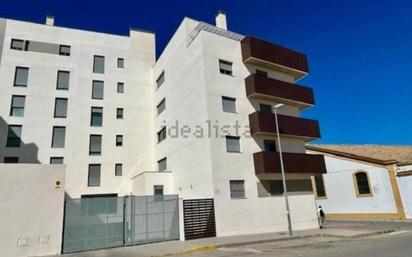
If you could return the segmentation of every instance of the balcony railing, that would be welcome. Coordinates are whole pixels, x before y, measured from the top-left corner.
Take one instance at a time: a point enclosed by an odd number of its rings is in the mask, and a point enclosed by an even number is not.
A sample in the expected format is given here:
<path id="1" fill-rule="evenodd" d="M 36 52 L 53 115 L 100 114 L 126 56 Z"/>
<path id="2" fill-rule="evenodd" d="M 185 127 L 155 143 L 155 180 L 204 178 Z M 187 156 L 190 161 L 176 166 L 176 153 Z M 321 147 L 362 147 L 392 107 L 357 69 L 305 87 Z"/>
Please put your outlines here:
<path id="1" fill-rule="evenodd" d="M 300 78 L 306 75 L 309 72 L 306 56 L 303 54 L 293 50 L 262 40 L 252 37 L 248 36 L 241 39 L 241 48 L 243 60 L 245 63 L 249 63 L 253 65 L 263 66 L 286 73 L 292 75 L 296 79 Z"/>
<path id="2" fill-rule="evenodd" d="M 285 173 L 294 173 L 319 174 L 326 173 L 326 168 L 324 159 L 324 155 L 316 155 L 300 153 L 283 153 L 283 161 L 284 165 Z M 256 175 L 271 174 L 276 174 L 281 173 L 280 157 L 278 152 L 258 152 L 253 155 L 254 159 L 255 173 Z"/>
<path id="3" fill-rule="evenodd" d="M 311 106 L 315 104 L 313 93 L 313 90 L 310 88 L 282 81 L 254 74 L 251 74 L 245 79 L 246 91 L 248 97 L 259 98 L 275 101 L 297 106 L 302 109 Z"/>
<path id="4" fill-rule="evenodd" d="M 282 115 L 278 115 L 279 133 L 282 135 L 286 136 L 302 138 L 306 140 L 311 140 L 315 139 L 320 138 L 320 131 L 318 122 L 314 120 L 288 116 Z M 267 112 L 255 112 L 249 115 L 250 131 L 252 136 L 261 135 L 276 135 L 276 131 L 275 118 L 274 114 Z"/>

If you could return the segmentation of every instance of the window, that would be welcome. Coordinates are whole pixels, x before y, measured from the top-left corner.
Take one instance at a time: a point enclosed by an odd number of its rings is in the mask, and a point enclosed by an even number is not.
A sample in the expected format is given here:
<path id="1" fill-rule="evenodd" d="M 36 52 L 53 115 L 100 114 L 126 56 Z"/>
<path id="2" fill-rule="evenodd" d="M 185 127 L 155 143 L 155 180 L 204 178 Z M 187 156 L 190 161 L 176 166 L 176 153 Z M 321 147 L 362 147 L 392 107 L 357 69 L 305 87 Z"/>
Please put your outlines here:
<path id="1" fill-rule="evenodd" d="M 354 173 L 355 186 L 356 192 L 358 197 L 365 196 L 371 196 L 372 194 L 370 186 L 369 178 L 367 172 L 361 171 Z"/>
<path id="2" fill-rule="evenodd" d="M 167 159 L 166 157 L 161 159 L 158 162 L 158 171 L 162 172 L 163 171 L 167 170 Z"/>
<path id="3" fill-rule="evenodd" d="M 258 182 L 258 197 L 278 196 L 283 194 L 283 182 L 280 180 L 263 180 L 260 182 Z"/>
<path id="4" fill-rule="evenodd" d="M 104 95 L 104 82 L 102 81 L 95 81 L 95 79 L 92 83 L 92 99 L 99 99 L 99 100 L 103 99 Z"/>
<path id="5" fill-rule="evenodd" d="M 245 198 L 245 191 L 244 184 L 244 180 L 230 180 L 230 194 L 232 199 L 241 199 Z"/>
<path id="6" fill-rule="evenodd" d="M 102 135 L 90 135 L 89 153 L 89 155 L 101 155 L 102 147 Z"/>
<path id="7" fill-rule="evenodd" d="M 221 74 L 231 75 L 233 74 L 232 69 L 232 63 L 224 60 L 220 60 L 219 58 L 219 69 Z"/>
<path id="8" fill-rule="evenodd" d="M 21 50 L 21 51 L 25 50 L 25 41 L 23 40 L 17 39 L 13 39 L 11 40 L 11 44 L 10 48 L 16 50 Z"/>
<path id="9" fill-rule="evenodd" d="M 63 164 L 63 162 L 64 158 L 62 157 L 50 157 L 50 164 Z"/>
<path id="10" fill-rule="evenodd" d="M 64 148 L 65 146 L 65 134 L 66 130 L 65 127 L 61 127 L 55 126 L 54 128 L 53 126 L 52 143 L 52 148 Z"/>
<path id="11" fill-rule="evenodd" d="M 117 93 L 124 93 L 124 83 L 122 82 L 118 82 L 117 85 Z"/>
<path id="12" fill-rule="evenodd" d="M 116 164 L 115 165 L 115 176 L 122 176 L 122 169 L 123 165 L 118 163 Z"/>
<path id="13" fill-rule="evenodd" d="M 161 201 L 163 200 L 164 190 L 164 186 L 162 185 L 154 185 L 153 188 L 154 201 Z"/>
<path id="14" fill-rule="evenodd" d="M 7 138 L 6 147 L 20 147 L 21 141 L 22 126 L 20 125 L 9 125 L 8 130 L 8 134 Z"/>
<path id="15" fill-rule="evenodd" d="M 12 97 L 10 113 L 10 116 L 18 117 L 22 117 L 24 116 L 25 100 L 25 96 L 21 96 L 13 95 Z"/>
<path id="16" fill-rule="evenodd" d="M 224 113 L 225 112 L 236 113 L 236 100 L 235 98 L 225 97 L 223 95 L 222 100 L 222 104 Z"/>
<path id="17" fill-rule="evenodd" d="M 123 115 L 124 113 L 123 108 L 117 108 L 116 113 L 116 118 L 119 119 L 123 119 Z"/>
<path id="18" fill-rule="evenodd" d="M 323 177 L 322 175 L 315 175 L 313 180 L 315 188 L 315 194 L 317 198 L 326 198 L 326 194 Z"/>
<path id="19" fill-rule="evenodd" d="M 240 137 L 230 136 L 226 136 L 226 144 L 227 152 L 240 152 Z"/>
<path id="20" fill-rule="evenodd" d="M 67 116 L 67 111 L 68 99 L 66 98 L 56 98 L 55 101 L 54 117 L 57 118 L 66 118 Z"/>
<path id="21" fill-rule="evenodd" d="M 116 146 L 123 146 L 123 135 L 116 135 Z"/>
<path id="22" fill-rule="evenodd" d="M 118 58 L 117 61 L 117 67 L 120 68 L 124 68 L 124 59 L 122 58 Z"/>
<path id="23" fill-rule="evenodd" d="M 272 113 L 272 106 L 270 105 L 264 104 L 260 104 L 260 111 L 263 112 Z"/>
<path id="24" fill-rule="evenodd" d="M 60 45 L 59 50 L 59 55 L 66 56 L 70 56 L 71 48 L 71 46 L 65 45 Z"/>
<path id="25" fill-rule="evenodd" d="M 158 143 L 159 143 L 166 139 L 166 127 L 164 127 L 158 132 L 157 133 Z"/>
<path id="26" fill-rule="evenodd" d="M 94 57 L 93 66 L 93 73 L 97 73 L 104 74 L 105 66 L 105 57 L 103 56 L 99 56 L 95 55 Z"/>
<path id="27" fill-rule="evenodd" d="M 159 114 L 162 113 L 166 107 L 165 98 L 163 98 L 157 106 L 157 115 L 161 115 Z"/>
<path id="28" fill-rule="evenodd" d="M 91 127 L 100 127 L 102 126 L 103 118 L 103 108 L 101 107 L 91 107 Z"/>
<path id="29" fill-rule="evenodd" d="M 263 70 L 256 69 L 256 75 L 263 76 L 263 77 L 267 77 L 268 73 L 265 71 L 261 71 Z"/>
<path id="30" fill-rule="evenodd" d="M 264 145 L 264 151 L 267 152 L 276 152 L 276 144 L 274 140 L 265 140 L 263 141 Z"/>
<path id="31" fill-rule="evenodd" d="M 4 163 L 17 163 L 19 162 L 19 158 L 17 157 L 4 157 Z"/>
<path id="32" fill-rule="evenodd" d="M 101 166 L 100 164 L 89 164 L 88 177 L 88 187 L 93 187 L 100 186 L 100 182 Z"/>
<path id="33" fill-rule="evenodd" d="M 59 69 L 57 76 L 57 84 L 56 88 L 59 90 L 67 90 L 69 89 L 70 73 L 69 71 L 60 71 Z"/>
<path id="34" fill-rule="evenodd" d="M 25 67 L 16 67 L 15 73 L 14 84 L 15 87 L 27 87 L 28 79 L 29 68 Z"/>
<path id="35" fill-rule="evenodd" d="M 156 80 L 156 83 L 158 89 L 161 85 L 162 85 L 165 80 L 165 74 L 163 70 L 161 74 L 160 74 Z"/>

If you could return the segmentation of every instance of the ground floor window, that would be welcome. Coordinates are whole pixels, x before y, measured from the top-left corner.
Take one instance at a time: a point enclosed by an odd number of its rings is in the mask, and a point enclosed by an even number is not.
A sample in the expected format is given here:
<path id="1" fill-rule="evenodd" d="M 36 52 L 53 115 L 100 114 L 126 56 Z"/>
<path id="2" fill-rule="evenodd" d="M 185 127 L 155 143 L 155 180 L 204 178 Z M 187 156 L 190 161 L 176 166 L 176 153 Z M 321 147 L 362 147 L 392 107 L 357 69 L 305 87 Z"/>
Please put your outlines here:
<path id="1" fill-rule="evenodd" d="M 359 172 L 355 172 L 353 176 L 354 180 L 355 188 L 357 196 L 361 197 L 362 196 L 371 196 L 372 194 L 371 190 L 369 177 L 367 172 L 365 171 L 357 171 Z"/>
<path id="2" fill-rule="evenodd" d="M 323 175 L 315 175 L 313 178 L 314 187 L 314 191 L 316 198 L 325 198 L 327 197 L 326 194 L 325 186 L 324 182 Z"/>

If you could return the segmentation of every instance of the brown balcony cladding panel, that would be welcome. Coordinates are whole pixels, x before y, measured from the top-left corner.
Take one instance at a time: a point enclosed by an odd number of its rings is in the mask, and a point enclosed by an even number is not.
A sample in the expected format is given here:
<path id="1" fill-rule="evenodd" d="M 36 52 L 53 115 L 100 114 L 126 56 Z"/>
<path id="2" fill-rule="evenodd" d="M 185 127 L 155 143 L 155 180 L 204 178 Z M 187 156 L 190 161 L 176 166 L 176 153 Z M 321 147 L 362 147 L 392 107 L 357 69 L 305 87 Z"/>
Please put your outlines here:
<path id="1" fill-rule="evenodd" d="M 326 168 L 324 159 L 324 155 L 316 155 L 300 153 L 282 153 L 283 157 L 284 167 L 286 173 L 304 173 L 319 174 L 326 173 Z M 281 168 L 279 156 L 279 153 L 275 152 L 258 152 L 253 155 L 254 159 L 255 173 L 256 175 L 267 174 L 272 174 L 281 173 Z"/>
<path id="2" fill-rule="evenodd" d="M 320 137 L 320 131 L 318 122 L 314 120 L 282 115 L 278 115 L 279 131 L 281 135 L 286 135 L 288 136 L 305 138 L 307 140 L 312 140 Z M 252 135 L 276 135 L 275 115 L 271 113 L 265 112 L 256 112 L 249 115 L 250 131 Z"/>
<path id="3" fill-rule="evenodd" d="M 254 74 L 250 74 L 245 80 L 246 88 L 246 92 L 248 97 L 256 97 L 267 98 L 276 100 L 283 99 L 287 103 L 301 107 L 301 108 L 311 106 L 315 104 L 313 93 L 313 90 L 310 88 L 266 77 Z"/>
<path id="4" fill-rule="evenodd" d="M 259 63 L 284 67 L 287 69 L 283 71 L 287 73 L 289 68 L 295 71 L 295 72 L 288 71 L 296 78 L 299 78 L 305 75 L 309 72 L 306 56 L 303 54 L 298 52 L 281 46 L 270 42 L 255 38 L 250 36 L 245 36 L 241 41 L 241 48 L 243 61 L 247 63 L 248 62 L 259 64 Z"/>

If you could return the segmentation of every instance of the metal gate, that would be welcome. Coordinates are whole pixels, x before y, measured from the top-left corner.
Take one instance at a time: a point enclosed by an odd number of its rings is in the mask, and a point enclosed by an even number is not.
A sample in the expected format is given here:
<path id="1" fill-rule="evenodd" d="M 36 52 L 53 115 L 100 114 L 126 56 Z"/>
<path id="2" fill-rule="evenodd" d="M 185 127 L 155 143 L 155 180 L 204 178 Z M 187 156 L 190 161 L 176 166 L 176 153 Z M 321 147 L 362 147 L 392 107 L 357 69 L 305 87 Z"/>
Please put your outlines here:
<path id="1" fill-rule="evenodd" d="M 189 240 L 192 239 L 211 237 L 215 237 L 216 235 L 215 215 L 214 206 L 214 199 L 193 199 L 191 200 L 183 200 L 184 218 L 184 223 L 185 239 Z"/>
<path id="2" fill-rule="evenodd" d="M 108 197 L 84 198 L 67 200 L 65 204 L 65 210 L 62 253 L 66 253 L 128 245 L 132 245 L 153 242 L 179 239 L 179 220 L 178 195 L 165 195 L 163 196 L 142 196 Z"/>

